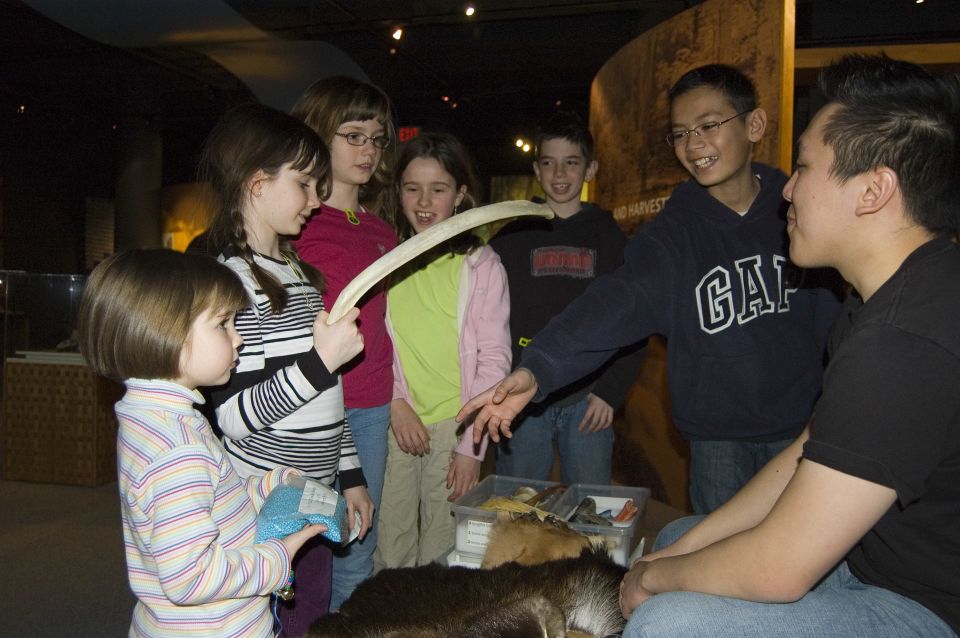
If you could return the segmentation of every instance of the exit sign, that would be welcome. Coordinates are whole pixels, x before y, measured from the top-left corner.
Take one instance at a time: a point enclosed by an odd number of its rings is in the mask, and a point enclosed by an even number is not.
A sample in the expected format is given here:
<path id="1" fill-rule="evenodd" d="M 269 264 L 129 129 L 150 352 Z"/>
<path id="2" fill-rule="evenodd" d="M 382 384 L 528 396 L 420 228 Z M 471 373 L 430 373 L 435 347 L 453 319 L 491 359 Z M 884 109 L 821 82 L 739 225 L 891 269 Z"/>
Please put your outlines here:
<path id="1" fill-rule="evenodd" d="M 421 130 L 420 126 L 403 126 L 398 128 L 398 138 L 401 143 L 408 141 L 416 137 L 420 134 Z"/>

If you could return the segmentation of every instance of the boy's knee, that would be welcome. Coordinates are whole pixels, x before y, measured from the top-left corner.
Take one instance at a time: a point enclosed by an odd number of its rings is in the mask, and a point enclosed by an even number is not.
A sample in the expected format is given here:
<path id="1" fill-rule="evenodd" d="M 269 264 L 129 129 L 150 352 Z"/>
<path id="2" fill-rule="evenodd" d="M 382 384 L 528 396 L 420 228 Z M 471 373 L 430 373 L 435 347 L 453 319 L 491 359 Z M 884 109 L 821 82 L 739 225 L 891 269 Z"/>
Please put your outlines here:
<path id="1" fill-rule="evenodd" d="M 703 516 L 687 516 L 670 522 L 659 532 L 653 546 L 652 551 L 656 551 L 672 544 L 703 519 Z"/>

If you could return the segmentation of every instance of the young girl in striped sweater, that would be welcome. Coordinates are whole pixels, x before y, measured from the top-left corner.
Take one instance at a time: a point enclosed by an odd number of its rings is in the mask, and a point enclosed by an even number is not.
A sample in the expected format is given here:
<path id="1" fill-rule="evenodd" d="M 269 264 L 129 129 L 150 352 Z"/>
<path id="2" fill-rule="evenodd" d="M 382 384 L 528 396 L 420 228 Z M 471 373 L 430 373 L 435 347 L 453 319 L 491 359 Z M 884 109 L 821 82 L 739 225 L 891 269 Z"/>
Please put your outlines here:
<path id="1" fill-rule="evenodd" d="M 292 466 L 311 478 L 331 486 L 337 478 L 347 505 L 348 523 L 352 526 L 356 512 L 361 518 L 360 537 L 369 529 L 373 509 L 344 410 L 343 391 L 338 369 L 361 352 L 364 344 L 355 322 L 359 311 L 353 308 L 343 319 L 329 326 L 321 295 L 323 280 L 319 272 L 300 262 L 298 255 L 284 239 L 296 235 L 329 187 L 329 153 L 317 134 L 297 118 L 253 103 L 230 111 L 218 124 L 208 139 L 202 164 L 220 199 L 210 230 L 211 243 L 222 252 L 219 259 L 239 276 L 253 304 L 237 314 L 236 327 L 244 342 L 235 374 L 227 385 L 210 393 L 227 451 L 240 476 L 261 475 L 279 466 Z M 294 562 L 296 596 L 280 606 L 283 636 L 302 636 L 316 619 L 328 612 L 331 587 L 331 550 L 317 538 L 309 542 Z"/>
<path id="2" fill-rule="evenodd" d="M 115 408 L 119 426 L 117 450 L 124 541 L 130 586 L 137 599 L 129 634 L 133 637 L 202 637 L 263 638 L 274 635 L 268 595 L 287 584 L 292 557 L 305 541 L 326 528 L 313 525 L 282 540 L 254 544 L 257 512 L 270 491 L 295 471 L 281 467 L 244 481 L 234 469 L 206 419 L 193 405 L 205 402 L 196 387 L 226 383 L 242 342 L 233 325 L 234 312 L 247 304 L 245 290 L 231 271 L 207 257 L 159 250 L 136 250 L 113 255 L 95 268 L 86 285 L 80 307 L 78 329 L 81 351 L 94 372 L 125 383 L 127 392 Z"/>

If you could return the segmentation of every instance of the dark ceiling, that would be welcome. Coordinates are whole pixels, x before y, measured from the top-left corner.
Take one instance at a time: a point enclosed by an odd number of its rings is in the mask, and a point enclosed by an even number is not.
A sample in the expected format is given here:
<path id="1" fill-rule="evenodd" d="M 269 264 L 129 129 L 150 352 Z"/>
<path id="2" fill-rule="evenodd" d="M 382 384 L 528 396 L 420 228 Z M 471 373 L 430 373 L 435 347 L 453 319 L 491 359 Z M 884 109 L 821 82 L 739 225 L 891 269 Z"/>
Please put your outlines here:
<path id="1" fill-rule="evenodd" d="M 549 0 L 489 0 L 473 2 L 479 10 L 472 18 L 464 15 L 465 2 L 442 0 L 387 2 L 373 0 L 316 2 L 278 10 L 259 0 L 230 0 L 231 5 L 258 27 L 282 37 L 325 40 L 346 52 L 395 100 L 399 123 L 451 130 L 460 135 L 485 166 L 507 174 L 529 170 L 528 158 L 523 158 L 510 144 L 520 134 L 531 135 L 541 117 L 559 107 L 587 114 L 590 82 L 597 71 L 612 54 L 644 31 L 699 2 L 688 0 L 577 1 Z M 395 24 L 404 26 L 404 36 L 398 44 L 389 37 Z"/>
<path id="2" fill-rule="evenodd" d="M 613 53 L 642 32 L 698 2 L 693 0 L 476 0 L 477 14 L 470 19 L 462 12 L 467 2 L 440 0 L 226 0 L 235 12 L 260 30 L 281 40 L 322 40 L 345 52 L 394 99 L 398 124 L 448 130 L 461 136 L 476 156 L 484 176 L 528 172 L 530 159 L 511 146 L 517 135 L 532 134 L 538 121 L 557 108 L 576 110 L 586 117 L 590 83 L 596 72 Z M 120 49 L 85 38 L 47 18 L 18 0 L 0 0 L 0 147 L 24 154 L 38 146 L 63 155 L 74 153 L 91 158 L 114 147 L 110 137 L 124 118 L 134 114 L 154 119 L 164 130 L 164 183 L 190 180 L 197 149 L 210 126 L 229 103 L 250 95 L 246 86 L 219 64 L 185 44 Z M 913 0 L 797 0 L 797 46 L 861 43 L 960 40 L 960 22 L 951 6 L 956 0 L 927 0 L 920 6 Z M 83 187 L 108 197 L 111 165 L 92 162 L 81 170 L 87 175 Z M 397 44 L 388 35 L 398 23 L 405 28 L 404 38 Z M 4 150 L 0 171 L 9 166 L 15 160 Z"/>

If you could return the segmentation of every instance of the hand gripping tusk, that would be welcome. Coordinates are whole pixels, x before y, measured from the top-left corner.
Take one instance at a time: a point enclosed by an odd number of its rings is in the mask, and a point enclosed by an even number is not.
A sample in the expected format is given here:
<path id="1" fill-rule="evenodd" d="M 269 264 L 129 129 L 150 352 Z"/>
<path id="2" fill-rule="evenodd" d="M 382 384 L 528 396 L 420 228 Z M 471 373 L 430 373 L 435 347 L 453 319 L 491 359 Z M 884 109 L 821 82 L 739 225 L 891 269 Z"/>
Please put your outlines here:
<path id="1" fill-rule="evenodd" d="M 382 279 L 411 260 L 437 245 L 463 232 L 491 222 L 514 217 L 534 215 L 550 219 L 555 215 L 548 206 L 524 200 L 515 200 L 497 203 L 472 209 L 451 217 L 412 237 L 378 259 L 356 276 L 341 292 L 329 313 L 327 324 L 335 323 L 351 308 L 356 305 L 366 292 Z"/>

